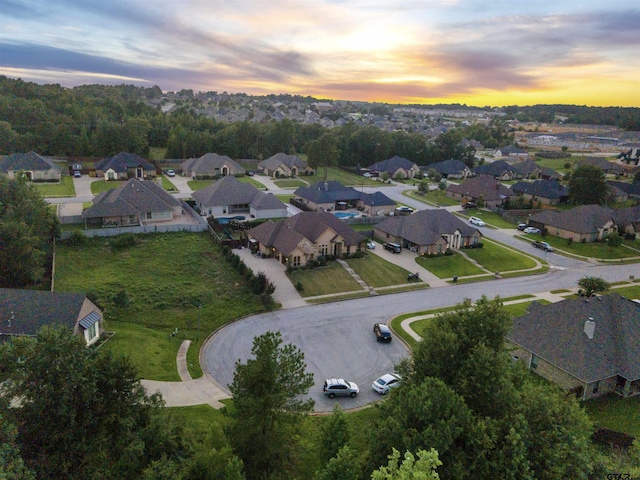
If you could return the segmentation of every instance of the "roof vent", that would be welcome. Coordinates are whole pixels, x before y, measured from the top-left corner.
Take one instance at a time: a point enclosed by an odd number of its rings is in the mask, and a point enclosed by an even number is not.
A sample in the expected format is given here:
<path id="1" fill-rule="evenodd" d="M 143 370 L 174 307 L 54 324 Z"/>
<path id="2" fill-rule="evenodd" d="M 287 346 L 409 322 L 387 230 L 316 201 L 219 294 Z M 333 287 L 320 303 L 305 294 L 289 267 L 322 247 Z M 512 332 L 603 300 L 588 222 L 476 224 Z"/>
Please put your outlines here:
<path id="1" fill-rule="evenodd" d="M 592 339 L 594 335 L 595 329 L 596 324 L 595 323 L 593 317 L 589 317 L 589 320 L 586 321 L 584 325 L 584 333 L 587 335 L 588 339 Z"/>

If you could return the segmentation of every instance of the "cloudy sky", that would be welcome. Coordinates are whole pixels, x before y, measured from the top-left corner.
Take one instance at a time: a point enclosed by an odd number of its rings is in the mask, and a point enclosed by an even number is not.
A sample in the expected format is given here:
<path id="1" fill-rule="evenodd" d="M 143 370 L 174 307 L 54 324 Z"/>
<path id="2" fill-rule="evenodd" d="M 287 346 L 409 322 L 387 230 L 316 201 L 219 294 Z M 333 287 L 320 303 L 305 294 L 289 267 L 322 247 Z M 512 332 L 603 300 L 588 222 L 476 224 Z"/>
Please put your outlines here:
<path id="1" fill-rule="evenodd" d="M 322 98 L 407 103 L 463 103 L 480 106 L 524 105 L 559 103 L 599 106 L 640 106 L 640 0 L 367 0 L 0 0 L 0 75 L 42 83 L 58 83 L 66 87 L 95 83 L 158 86 L 165 91 L 185 89 L 251 94 L 288 93 Z"/>

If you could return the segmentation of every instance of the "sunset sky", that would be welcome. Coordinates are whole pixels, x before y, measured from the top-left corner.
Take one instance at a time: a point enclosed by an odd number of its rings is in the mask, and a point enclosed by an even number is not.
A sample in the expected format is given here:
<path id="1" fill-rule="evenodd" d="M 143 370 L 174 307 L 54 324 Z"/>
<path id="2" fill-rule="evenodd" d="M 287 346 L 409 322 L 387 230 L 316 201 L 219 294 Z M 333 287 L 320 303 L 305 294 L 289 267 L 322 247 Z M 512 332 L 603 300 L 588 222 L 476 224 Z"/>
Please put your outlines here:
<path id="1" fill-rule="evenodd" d="M 321 98 L 404 103 L 461 103 L 478 106 L 530 105 L 543 103 L 640 107 L 640 0 L 403 0 L 99 0 L 0 0 L 0 75 L 42 83 L 57 83 L 68 87 L 85 84 L 132 84 L 149 87 L 157 84 L 164 92 L 185 89 L 261 95 L 280 92 Z"/>

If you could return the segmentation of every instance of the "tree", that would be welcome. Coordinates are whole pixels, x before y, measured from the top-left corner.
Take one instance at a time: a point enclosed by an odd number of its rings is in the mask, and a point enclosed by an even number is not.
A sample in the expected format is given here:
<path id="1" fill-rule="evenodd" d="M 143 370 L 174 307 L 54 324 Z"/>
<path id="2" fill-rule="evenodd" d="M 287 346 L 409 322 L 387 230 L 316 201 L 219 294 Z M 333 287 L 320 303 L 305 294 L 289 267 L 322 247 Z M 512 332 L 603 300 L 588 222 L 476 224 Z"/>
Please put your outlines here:
<path id="1" fill-rule="evenodd" d="M 335 457 L 331 458 L 323 469 L 315 474 L 315 480 L 332 480 L 336 479 L 345 480 L 358 480 L 361 474 L 362 468 L 360 464 L 357 451 L 348 445 L 343 445 L 338 451 Z"/>
<path id="2" fill-rule="evenodd" d="M 234 408 L 231 415 L 233 420 L 227 430 L 230 442 L 235 452 L 244 463 L 247 479 L 268 478 L 274 474 L 290 471 L 293 467 L 294 455 L 298 436 L 297 429 L 304 416 L 313 409 L 314 401 L 301 399 L 313 384 L 313 374 L 307 373 L 303 353 L 292 344 L 282 345 L 281 333 L 268 332 L 255 338 L 251 352 L 254 357 L 245 363 L 236 362 L 233 382 L 229 387 L 233 396 Z"/>
<path id="3" fill-rule="evenodd" d="M 324 179 L 327 180 L 327 171 L 328 167 L 336 165 L 340 155 L 340 151 L 337 147 L 334 137 L 330 133 L 325 133 L 317 140 L 311 142 L 307 150 L 309 164 L 312 168 L 317 169 L 321 166 L 324 167 Z"/>
<path id="4" fill-rule="evenodd" d="M 337 455 L 338 451 L 344 446 L 348 444 L 350 438 L 348 426 L 344 413 L 338 404 L 336 404 L 331 415 L 326 422 L 322 424 L 321 431 L 321 456 L 326 461 Z"/>
<path id="5" fill-rule="evenodd" d="M 604 173 L 599 167 L 587 164 L 577 167 L 572 174 L 569 180 L 569 196 L 571 201 L 578 205 L 597 204 L 601 205 L 605 202 L 607 195 L 607 186 Z"/>
<path id="6" fill-rule="evenodd" d="M 442 463 L 438 457 L 438 453 L 434 448 L 429 451 L 418 450 L 417 455 L 417 459 L 411 452 L 407 451 L 404 456 L 404 460 L 400 463 L 400 452 L 394 448 L 392 454 L 388 457 L 389 461 L 387 466 L 383 466 L 372 473 L 371 480 L 408 480 L 412 479 L 429 480 L 437 480 L 440 478 L 436 470 Z"/>
<path id="7" fill-rule="evenodd" d="M 20 454 L 19 446 L 16 440 L 17 434 L 17 428 L 11 423 L 0 412 L 0 479 L 17 480 L 31 480 L 35 479 L 33 472 L 27 469 Z M 6 399 L 0 399 L 2 403 L 2 410 L 8 408 Z"/>
<path id="8" fill-rule="evenodd" d="M 47 204 L 36 189 L 23 178 L 12 180 L 0 175 L 0 287 L 21 287 L 36 283 L 44 278 L 48 245 L 58 230 L 59 226 L 56 219 L 50 211 Z"/>
<path id="9" fill-rule="evenodd" d="M 587 297 L 591 297 L 596 293 L 602 293 L 606 292 L 611 289 L 611 284 L 600 277 L 586 276 L 578 280 L 578 284 L 580 288 L 579 294 Z"/>
<path id="10" fill-rule="evenodd" d="M 82 338 L 63 327 L 45 327 L 39 331 L 36 339 L 22 338 L 0 346 L 0 362 L 3 366 L 0 382 L 7 398 L 20 398 L 20 408 L 8 409 L 6 414 L 18 427 L 17 439 L 25 464 L 36 473 L 37 478 L 58 478 L 75 479 L 98 478 L 133 478 L 140 474 L 149 463 L 164 456 L 183 456 L 185 449 L 173 425 L 161 410 L 162 401 L 158 395 L 148 397 L 138 379 L 138 373 L 125 357 L 116 358 L 107 352 L 97 352 L 86 347 Z"/>
<path id="11" fill-rule="evenodd" d="M 425 179 L 420 182 L 418 186 L 418 192 L 424 195 L 425 194 L 427 194 L 429 190 L 429 181 Z"/>

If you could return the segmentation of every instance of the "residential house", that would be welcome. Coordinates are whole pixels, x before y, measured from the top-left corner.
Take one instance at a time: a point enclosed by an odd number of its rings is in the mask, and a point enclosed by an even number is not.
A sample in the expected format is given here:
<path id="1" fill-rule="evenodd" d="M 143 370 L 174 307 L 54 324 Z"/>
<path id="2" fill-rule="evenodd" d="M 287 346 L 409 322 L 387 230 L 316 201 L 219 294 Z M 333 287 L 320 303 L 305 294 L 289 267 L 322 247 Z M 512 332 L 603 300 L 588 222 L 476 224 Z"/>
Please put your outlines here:
<path id="1" fill-rule="evenodd" d="M 389 217 L 374 226 L 374 236 L 381 241 L 397 243 L 419 255 L 432 255 L 441 254 L 451 249 L 457 249 L 477 244 L 481 241 L 482 233 L 476 228 L 466 223 L 445 209 L 434 209 L 432 210 L 421 210 L 407 216 Z"/>
<path id="2" fill-rule="evenodd" d="M 192 158 L 181 163 L 182 174 L 187 177 L 194 178 L 215 178 L 233 175 L 241 175 L 246 172 L 239 164 L 227 156 L 219 155 L 215 153 L 208 153 L 198 158 Z"/>
<path id="3" fill-rule="evenodd" d="M 621 153 L 617 156 L 617 159 L 620 164 L 627 165 L 638 166 L 640 163 L 640 147 L 634 146 Z"/>
<path id="4" fill-rule="evenodd" d="M 627 234 L 631 235 L 640 233 L 640 205 L 634 205 L 636 206 L 618 209 L 610 209 L 614 220 L 618 228 L 618 234 Z"/>
<path id="5" fill-rule="evenodd" d="M 511 186 L 511 190 L 522 197 L 526 201 L 530 201 L 543 205 L 550 206 L 568 202 L 569 194 L 568 188 L 560 183 L 556 180 L 537 180 L 533 182 L 520 181 Z"/>
<path id="6" fill-rule="evenodd" d="M 413 178 L 421 171 L 417 164 L 405 158 L 397 156 L 372 164 L 368 168 L 369 171 L 378 176 L 386 172 L 391 179 L 399 177 L 404 179 Z"/>
<path id="7" fill-rule="evenodd" d="M 141 179 L 152 178 L 156 176 L 156 167 L 138 155 L 133 153 L 121 152 L 113 157 L 105 158 L 95 163 L 96 177 L 103 177 L 105 181 L 112 180 L 125 180 L 131 178 Z"/>
<path id="8" fill-rule="evenodd" d="M 285 177 L 296 177 L 302 175 L 314 175 L 314 170 L 310 167 L 309 167 L 307 162 L 295 155 L 290 155 L 280 152 L 258 163 L 258 169 L 263 174 L 274 178 Z"/>
<path id="9" fill-rule="evenodd" d="M 614 293 L 598 297 L 570 299 L 547 305 L 542 305 L 535 302 L 529 307 L 527 314 L 514 319 L 512 328 L 507 337 L 507 346 L 511 347 L 512 357 L 521 361 L 534 372 L 566 390 L 574 392 L 584 400 L 613 392 L 623 396 L 640 394 L 640 304 Z"/>
<path id="10" fill-rule="evenodd" d="M 275 258 L 284 265 L 294 267 L 303 266 L 321 256 L 333 255 L 337 257 L 355 253 L 364 249 L 364 237 L 332 214 L 325 212 L 302 212 L 289 218 L 276 222 L 269 220 L 247 231 L 250 247 L 255 252 L 259 252 L 265 256 Z"/>
<path id="11" fill-rule="evenodd" d="M 536 179 L 543 179 L 547 180 L 554 179 L 560 180 L 563 176 L 551 168 L 546 167 L 542 167 L 532 160 L 528 159 L 523 161 L 512 164 L 512 167 L 516 173 L 515 178 Z"/>
<path id="12" fill-rule="evenodd" d="M 193 193 L 192 197 L 195 201 L 197 207 L 201 214 L 216 217 L 231 215 L 236 216 L 242 214 L 247 214 L 253 219 L 279 218 L 288 217 L 287 206 L 274 195 L 260 191 L 250 184 L 241 182 L 231 175 L 221 178 L 212 184 Z"/>
<path id="13" fill-rule="evenodd" d="M 471 139 L 463 138 L 461 142 L 460 141 L 460 145 L 466 149 L 467 148 L 471 147 L 475 149 L 476 151 L 480 150 L 484 150 L 484 145 L 480 142 L 474 139 Z"/>
<path id="14" fill-rule="evenodd" d="M 5 174 L 9 178 L 14 179 L 21 173 L 25 175 L 28 181 L 39 182 L 59 182 L 61 179 L 61 168 L 55 164 L 52 160 L 41 156 L 32 151 L 25 153 L 14 153 L 0 159 L 0 174 Z"/>
<path id="15" fill-rule="evenodd" d="M 465 178 L 472 176 L 472 172 L 466 164 L 460 160 L 450 159 L 444 161 L 431 164 L 420 168 L 426 173 L 431 169 L 432 169 L 441 174 L 444 179 L 456 179 Z"/>
<path id="16" fill-rule="evenodd" d="M 515 198 L 517 194 L 490 175 L 478 175 L 478 176 L 466 179 L 459 185 L 452 184 L 447 187 L 446 192 L 446 196 L 454 199 L 477 202 L 482 199 L 486 207 L 498 207 L 503 205 L 504 201 L 508 198 Z"/>
<path id="17" fill-rule="evenodd" d="M 388 215 L 395 210 L 396 202 L 392 200 L 381 192 L 367 193 L 362 192 L 350 187 L 343 186 L 340 182 L 334 181 L 321 181 L 308 187 L 299 187 L 294 193 L 294 201 L 299 207 L 307 210 L 320 212 L 338 210 L 342 210 L 348 208 L 356 208 L 369 215 Z"/>
<path id="18" fill-rule="evenodd" d="M 610 187 L 614 187 L 626 193 L 628 198 L 636 199 L 636 200 L 640 199 L 640 180 L 632 183 L 623 182 L 619 181 L 607 180 L 606 184 Z"/>
<path id="19" fill-rule="evenodd" d="M 577 161 L 576 164 L 577 167 L 588 165 L 594 166 L 600 168 L 605 174 L 616 174 L 624 172 L 624 168 L 620 165 L 613 162 L 608 162 L 605 158 L 597 157 L 586 157 L 582 159 Z"/>
<path id="20" fill-rule="evenodd" d="M 90 224 L 105 227 L 143 225 L 172 221 L 184 214 L 182 203 L 168 193 L 153 181 L 146 181 L 133 178 L 118 187 L 101 193 L 93 199 L 93 205 L 82 212 L 82 217 L 85 221 L 85 226 Z"/>
<path id="21" fill-rule="evenodd" d="M 73 333 L 81 336 L 88 346 L 95 343 L 104 332 L 104 324 L 102 310 L 83 294 L 31 290 L 11 289 L 2 288 L 0 292 L 0 341 L 7 341 L 13 337 L 28 336 L 36 336 L 39 329 L 44 326 L 60 325 L 69 328 Z"/>
<path id="22" fill-rule="evenodd" d="M 473 170 L 474 175 L 489 175 L 501 181 L 508 181 L 516 178 L 517 173 L 512 165 L 503 160 L 499 160 L 492 162 L 477 166 Z"/>
<path id="23" fill-rule="evenodd" d="M 494 156 L 498 158 L 504 157 L 519 158 L 524 158 L 528 157 L 528 151 L 513 145 L 508 145 L 510 146 L 505 146 L 497 148 L 494 152 Z"/>
<path id="24" fill-rule="evenodd" d="M 554 211 L 548 210 L 532 215 L 529 219 L 528 225 L 542 229 L 546 229 L 549 235 L 572 240 L 578 242 L 589 242 L 600 241 L 607 235 L 617 231 L 617 227 L 612 210 L 598 205 L 582 205 L 566 211 Z"/>

